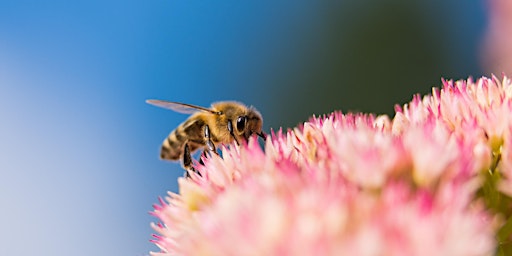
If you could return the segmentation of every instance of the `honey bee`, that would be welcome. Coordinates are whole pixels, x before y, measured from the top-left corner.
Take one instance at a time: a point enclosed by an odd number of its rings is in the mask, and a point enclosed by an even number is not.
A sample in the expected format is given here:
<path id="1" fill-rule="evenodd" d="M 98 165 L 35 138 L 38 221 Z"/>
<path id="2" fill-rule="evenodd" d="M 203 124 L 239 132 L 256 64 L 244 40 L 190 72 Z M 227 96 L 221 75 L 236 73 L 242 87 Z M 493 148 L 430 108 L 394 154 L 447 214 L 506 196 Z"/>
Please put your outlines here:
<path id="1" fill-rule="evenodd" d="M 160 154 L 160 159 L 171 160 L 177 160 L 182 156 L 184 169 L 193 171 L 191 154 L 198 149 L 206 150 L 217 154 L 216 146 L 220 144 L 228 144 L 234 141 L 240 146 L 240 141 L 247 141 L 254 133 L 266 140 L 266 135 L 262 130 L 262 125 L 263 121 L 260 113 L 255 109 L 238 102 L 228 101 L 217 102 L 212 104 L 211 108 L 207 108 L 183 103 L 160 100 L 146 100 L 149 104 L 168 109 L 181 113 L 192 114 L 189 118 L 172 131 L 162 144 Z"/>

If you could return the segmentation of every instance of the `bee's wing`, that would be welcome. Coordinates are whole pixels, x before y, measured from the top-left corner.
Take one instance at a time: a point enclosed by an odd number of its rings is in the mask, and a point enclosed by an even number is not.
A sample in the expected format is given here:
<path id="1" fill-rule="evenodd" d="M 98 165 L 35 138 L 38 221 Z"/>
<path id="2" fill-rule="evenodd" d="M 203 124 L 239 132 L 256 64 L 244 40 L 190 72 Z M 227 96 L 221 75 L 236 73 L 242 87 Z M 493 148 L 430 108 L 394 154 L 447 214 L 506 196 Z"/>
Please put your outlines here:
<path id="1" fill-rule="evenodd" d="M 146 103 L 156 106 L 172 110 L 177 112 L 186 114 L 190 114 L 194 113 L 198 111 L 203 111 L 208 112 L 214 114 L 220 114 L 220 112 L 217 112 L 211 109 L 193 105 L 184 103 L 166 101 L 164 100 L 159 100 L 149 99 L 151 100 L 146 100 Z"/>

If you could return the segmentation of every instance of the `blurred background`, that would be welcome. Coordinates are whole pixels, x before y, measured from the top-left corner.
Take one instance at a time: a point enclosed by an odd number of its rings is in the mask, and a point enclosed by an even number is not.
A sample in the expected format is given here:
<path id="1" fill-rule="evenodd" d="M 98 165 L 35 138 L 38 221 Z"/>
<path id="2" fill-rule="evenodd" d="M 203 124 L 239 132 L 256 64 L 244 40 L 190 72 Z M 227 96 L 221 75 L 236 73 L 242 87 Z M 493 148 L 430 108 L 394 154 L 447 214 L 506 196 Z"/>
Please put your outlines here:
<path id="1" fill-rule="evenodd" d="M 504 32 L 511 27 L 502 25 L 512 14 L 499 6 L 506 1 L 459 1 L 451 0 L 421 1 L 234 1 L 129 0 L 119 1 L 0 1 L 0 255 L 145 255 L 158 249 L 148 241 L 153 233 L 148 224 L 157 220 L 148 214 L 153 204 L 168 191 L 177 191 L 176 178 L 183 174 L 179 163 L 161 161 L 158 157 L 161 141 L 188 116 L 145 104 L 145 99 L 156 98 L 207 106 L 213 101 L 236 100 L 257 107 L 265 118 L 264 130 L 293 127 L 313 116 L 337 110 L 393 114 L 393 105 L 408 102 L 414 93 L 429 94 L 431 86 L 439 86 L 441 78 L 456 79 L 501 73 L 508 62 L 504 53 L 510 48 Z"/>

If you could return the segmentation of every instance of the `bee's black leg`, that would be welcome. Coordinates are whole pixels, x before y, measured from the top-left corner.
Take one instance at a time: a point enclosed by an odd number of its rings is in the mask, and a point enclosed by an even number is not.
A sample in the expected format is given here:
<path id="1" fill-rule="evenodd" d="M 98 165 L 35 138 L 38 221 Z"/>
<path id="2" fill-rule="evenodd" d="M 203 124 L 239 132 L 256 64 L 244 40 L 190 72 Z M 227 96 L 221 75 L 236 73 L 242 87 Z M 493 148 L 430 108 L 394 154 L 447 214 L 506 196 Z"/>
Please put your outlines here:
<path id="1" fill-rule="evenodd" d="M 200 175 L 200 174 L 192 165 L 192 159 L 189 146 L 188 147 L 188 143 L 185 143 L 183 157 L 183 167 L 185 170 L 185 176 L 186 178 L 190 178 L 190 172 L 196 173 Z"/>
<path id="2" fill-rule="evenodd" d="M 205 158 L 208 157 L 206 150 L 203 150 L 202 155 L 202 157 L 199 158 L 199 164 L 203 165 L 204 167 L 203 157 Z"/>
<path id="3" fill-rule="evenodd" d="M 228 120 L 227 127 L 230 134 L 235 141 L 237 145 L 241 145 L 240 144 L 235 135 L 234 136 L 234 132 L 232 122 L 231 120 Z"/>
<path id="4" fill-rule="evenodd" d="M 260 137 L 265 141 L 266 141 L 267 137 L 267 135 L 262 131 L 259 133 L 255 133 Z"/>
<path id="5" fill-rule="evenodd" d="M 216 150 L 216 148 L 211 138 L 210 130 L 208 125 L 205 125 L 204 131 L 205 141 L 206 149 L 213 153 L 218 154 L 218 153 Z"/>

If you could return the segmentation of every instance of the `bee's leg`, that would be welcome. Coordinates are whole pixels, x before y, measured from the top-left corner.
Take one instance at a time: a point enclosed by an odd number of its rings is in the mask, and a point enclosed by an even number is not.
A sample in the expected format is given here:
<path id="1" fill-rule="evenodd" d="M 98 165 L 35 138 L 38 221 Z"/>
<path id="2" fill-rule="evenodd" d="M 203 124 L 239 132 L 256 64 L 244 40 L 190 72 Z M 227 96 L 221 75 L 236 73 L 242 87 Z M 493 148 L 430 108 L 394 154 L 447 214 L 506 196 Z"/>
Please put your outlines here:
<path id="1" fill-rule="evenodd" d="M 206 150 L 203 150 L 202 155 L 201 153 L 202 157 L 199 158 L 199 164 L 200 164 L 204 166 L 204 163 L 203 158 L 207 158 L 208 156 Z"/>
<path id="2" fill-rule="evenodd" d="M 205 141 L 206 149 L 218 155 L 218 153 L 216 150 L 216 148 L 211 138 L 210 130 L 208 125 L 205 125 L 204 131 Z"/>
<path id="3" fill-rule="evenodd" d="M 260 137 L 265 141 L 266 141 L 267 135 L 262 131 L 259 133 L 255 133 Z"/>
<path id="4" fill-rule="evenodd" d="M 192 165 L 192 159 L 189 146 L 188 147 L 188 143 L 185 143 L 183 157 L 183 167 L 185 170 L 185 176 L 186 178 L 190 178 L 190 172 L 192 172 L 196 173 L 200 175 L 200 174 Z"/>
<path id="5" fill-rule="evenodd" d="M 227 127 L 230 134 L 235 141 L 237 145 L 241 145 L 240 144 L 235 135 L 234 136 L 234 132 L 232 122 L 231 120 L 228 120 Z"/>

